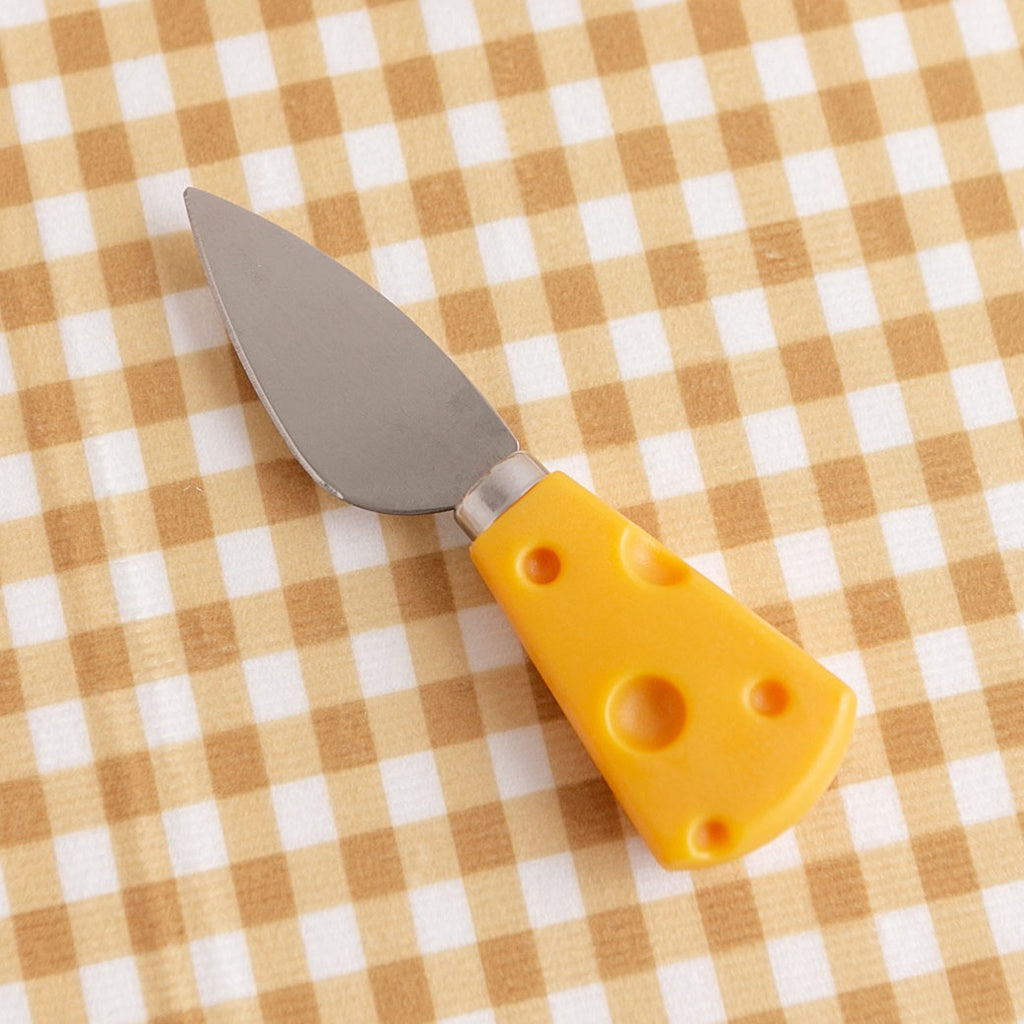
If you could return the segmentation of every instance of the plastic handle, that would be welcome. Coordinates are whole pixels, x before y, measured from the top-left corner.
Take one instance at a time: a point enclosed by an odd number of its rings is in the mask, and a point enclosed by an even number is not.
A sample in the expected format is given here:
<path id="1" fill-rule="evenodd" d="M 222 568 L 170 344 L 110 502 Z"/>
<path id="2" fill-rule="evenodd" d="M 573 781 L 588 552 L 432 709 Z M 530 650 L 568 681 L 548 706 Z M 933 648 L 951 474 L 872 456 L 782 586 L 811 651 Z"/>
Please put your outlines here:
<path id="1" fill-rule="evenodd" d="M 526 650 L 632 822 L 664 867 L 690 868 L 718 863 L 744 854 L 772 839 L 802 817 L 832 781 L 853 730 L 856 702 L 852 691 L 795 645 L 629 521 L 561 473 L 552 473 L 535 485 L 472 543 L 470 556 L 516 630 Z"/>

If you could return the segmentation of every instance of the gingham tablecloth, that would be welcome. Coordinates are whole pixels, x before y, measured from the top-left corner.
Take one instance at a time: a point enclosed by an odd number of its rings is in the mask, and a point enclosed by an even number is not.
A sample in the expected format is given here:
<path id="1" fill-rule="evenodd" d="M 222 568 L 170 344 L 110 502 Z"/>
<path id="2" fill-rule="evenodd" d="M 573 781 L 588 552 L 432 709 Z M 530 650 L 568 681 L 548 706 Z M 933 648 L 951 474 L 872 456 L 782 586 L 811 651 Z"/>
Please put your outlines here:
<path id="1" fill-rule="evenodd" d="M 1010 1022 L 1024 1020 L 1024 15 L 1020 0 L 633 0 L 0 0 L 0 1022 L 260 1022 L 662 1022 Z M 206 290 L 179 198 L 188 182 L 250 206 L 310 240 L 380 287 L 457 359 L 536 456 L 586 483 L 820 658 L 859 693 L 859 726 L 836 782 L 797 828 L 741 862 L 689 875 L 658 869 L 618 809 L 477 577 L 451 517 L 384 518 L 350 508 L 317 489 L 294 462 L 238 367 Z"/>

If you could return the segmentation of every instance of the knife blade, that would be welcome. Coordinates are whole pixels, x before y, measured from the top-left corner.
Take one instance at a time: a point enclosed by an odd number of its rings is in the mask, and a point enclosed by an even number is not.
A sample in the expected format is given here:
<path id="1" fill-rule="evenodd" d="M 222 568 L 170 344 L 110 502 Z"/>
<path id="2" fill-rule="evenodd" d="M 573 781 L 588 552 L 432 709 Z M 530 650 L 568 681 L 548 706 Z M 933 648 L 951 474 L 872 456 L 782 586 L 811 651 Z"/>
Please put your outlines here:
<path id="1" fill-rule="evenodd" d="M 506 425 L 449 357 L 385 297 L 325 254 L 264 218 L 216 196 L 189 187 L 185 201 L 199 256 L 235 350 L 269 414 L 298 460 L 322 487 L 353 504 L 382 513 L 413 514 L 451 510 L 471 539 L 470 556 L 615 796 L 658 860 L 667 868 L 697 868 L 743 855 L 775 837 L 803 817 L 834 777 L 853 731 L 856 703 L 852 691 L 799 648 L 636 526 L 562 473 L 550 473 L 520 447 Z"/>

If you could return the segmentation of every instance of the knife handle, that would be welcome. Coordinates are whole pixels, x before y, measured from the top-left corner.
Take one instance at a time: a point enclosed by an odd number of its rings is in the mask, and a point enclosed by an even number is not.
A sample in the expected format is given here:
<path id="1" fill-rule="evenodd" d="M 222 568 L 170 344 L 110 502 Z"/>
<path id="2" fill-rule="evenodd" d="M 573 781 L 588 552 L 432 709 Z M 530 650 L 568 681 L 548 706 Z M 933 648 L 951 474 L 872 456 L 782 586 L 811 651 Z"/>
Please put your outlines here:
<path id="1" fill-rule="evenodd" d="M 473 541 L 470 550 L 472 560 L 515 629 L 526 650 L 633 824 L 665 868 L 690 868 L 722 862 L 755 849 L 797 822 L 825 790 L 838 768 L 853 730 L 856 702 L 852 691 L 795 645 L 636 526 L 562 473 L 554 472 L 533 486 Z"/>

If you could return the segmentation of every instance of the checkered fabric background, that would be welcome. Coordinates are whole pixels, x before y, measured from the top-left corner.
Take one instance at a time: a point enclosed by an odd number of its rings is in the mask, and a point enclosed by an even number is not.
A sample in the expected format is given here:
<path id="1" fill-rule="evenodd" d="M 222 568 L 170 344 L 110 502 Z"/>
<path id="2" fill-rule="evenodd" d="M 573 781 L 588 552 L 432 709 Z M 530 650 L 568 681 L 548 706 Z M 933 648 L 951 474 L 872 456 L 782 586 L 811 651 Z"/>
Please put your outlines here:
<path id="1" fill-rule="evenodd" d="M 37 1022 L 542 1022 L 1010 1022 L 1024 1020 L 1024 16 L 1020 0 L 419 0 L 0 0 L 0 1022 Z M 379 518 L 320 492 L 291 459 L 225 343 L 187 229 L 180 193 L 188 182 L 252 207 L 310 240 L 383 289 L 455 357 L 539 458 L 586 483 L 819 657 L 859 693 L 859 728 L 836 783 L 797 828 L 743 861 L 690 875 L 659 870 L 620 813 L 479 581 L 450 517 Z"/>

